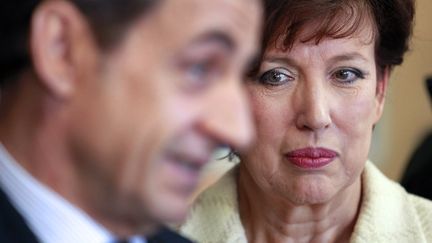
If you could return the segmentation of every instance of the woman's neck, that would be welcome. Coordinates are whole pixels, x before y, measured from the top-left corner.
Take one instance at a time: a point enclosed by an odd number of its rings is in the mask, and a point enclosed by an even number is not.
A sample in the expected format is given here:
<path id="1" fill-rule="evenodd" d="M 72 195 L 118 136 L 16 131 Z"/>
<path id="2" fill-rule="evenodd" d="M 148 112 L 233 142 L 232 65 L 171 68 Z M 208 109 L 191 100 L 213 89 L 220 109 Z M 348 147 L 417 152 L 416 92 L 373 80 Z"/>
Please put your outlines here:
<path id="1" fill-rule="evenodd" d="M 351 185 L 327 202 L 321 204 L 311 205 L 295 205 L 288 200 L 274 195 L 270 192 L 266 192 L 261 190 L 244 167 L 240 169 L 240 174 L 238 180 L 238 185 L 240 216 L 249 242 L 347 242 L 353 230 L 359 209 L 361 193 L 361 182 L 360 178 Z"/>

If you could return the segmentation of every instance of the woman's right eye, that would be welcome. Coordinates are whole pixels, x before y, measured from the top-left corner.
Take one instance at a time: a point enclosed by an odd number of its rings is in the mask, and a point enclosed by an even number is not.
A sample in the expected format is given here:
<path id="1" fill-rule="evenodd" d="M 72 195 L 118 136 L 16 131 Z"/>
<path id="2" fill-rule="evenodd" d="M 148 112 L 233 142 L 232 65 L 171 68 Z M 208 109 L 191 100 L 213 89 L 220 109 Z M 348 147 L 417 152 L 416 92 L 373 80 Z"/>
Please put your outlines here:
<path id="1" fill-rule="evenodd" d="M 277 86 L 285 84 L 288 82 L 293 80 L 293 77 L 290 76 L 279 69 L 273 69 L 263 73 L 263 74 L 259 76 L 258 81 L 262 84 L 266 85 Z"/>

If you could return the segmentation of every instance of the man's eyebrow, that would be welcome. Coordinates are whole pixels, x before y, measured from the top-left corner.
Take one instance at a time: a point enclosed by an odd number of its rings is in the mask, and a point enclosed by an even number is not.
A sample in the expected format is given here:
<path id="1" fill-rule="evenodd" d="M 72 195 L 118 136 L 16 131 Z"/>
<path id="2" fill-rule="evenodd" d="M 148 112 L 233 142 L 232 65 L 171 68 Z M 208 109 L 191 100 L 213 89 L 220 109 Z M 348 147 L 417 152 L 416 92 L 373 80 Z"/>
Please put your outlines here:
<path id="1" fill-rule="evenodd" d="M 247 60 L 246 67 L 243 69 L 245 70 L 247 75 L 253 75 L 259 68 L 261 63 L 262 55 L 259 51 L 257 51 L 252 54 L 251 54 Z"/>
<path id="2" fill-rule="evenodd" d="M 191 42 L 191 45 L 194 45 L 208 43 L 213 43 L 220 44 L 229 51 L 234 51 L 236 47 L 236 45 L 233 39 L 228 35 L 224 32 L 220 31 L 210 31 L 199 36 Z"/>

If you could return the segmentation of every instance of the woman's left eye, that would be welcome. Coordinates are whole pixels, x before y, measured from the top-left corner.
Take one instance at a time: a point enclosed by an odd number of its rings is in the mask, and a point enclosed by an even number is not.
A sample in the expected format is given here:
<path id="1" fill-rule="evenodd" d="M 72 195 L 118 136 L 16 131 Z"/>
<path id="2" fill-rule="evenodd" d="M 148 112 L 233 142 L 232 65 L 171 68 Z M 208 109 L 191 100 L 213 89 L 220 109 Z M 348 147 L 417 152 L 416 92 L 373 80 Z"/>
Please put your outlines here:
<path id="1" fill-rule="evenodd" d="M 288 71 L 281 68 L 276 68 L 267 71 L 262 74 L 258 77 L 258 82 L 264 85 L 277 86 L 285 84 L 295 79 L 291 76 L 287 74 Z"/>
<path id="2" fill-rule="evenodd" d="M 338 82 L 343 83 L 350 83 L 354 82 L 359 79 L 364 79 L 364 75 L 363 72 L 357 69 L 345 68 L 347 69 L 342 69 L 338 70 L 332 74 L 332 78 Z"/>

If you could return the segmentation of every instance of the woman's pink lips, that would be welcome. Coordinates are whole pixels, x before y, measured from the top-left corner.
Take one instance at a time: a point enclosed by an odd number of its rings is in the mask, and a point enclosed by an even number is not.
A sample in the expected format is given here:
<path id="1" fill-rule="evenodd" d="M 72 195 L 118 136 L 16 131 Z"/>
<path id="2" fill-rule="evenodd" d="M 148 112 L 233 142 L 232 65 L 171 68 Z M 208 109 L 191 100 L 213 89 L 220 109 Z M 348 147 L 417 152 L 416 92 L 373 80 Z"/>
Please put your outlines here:
<path id="1" fill-rule="evenodd" d="M 306 169 L 311 169 L 320 168 L 325 166 L 333 161 L 338 155 L 338 153 L 332 150 L 327 149 L 323 148 L 315 148 L 309 147 L 292 151 L 286 154 L 286 158 L 292 163 L 298 167 Z"/>

